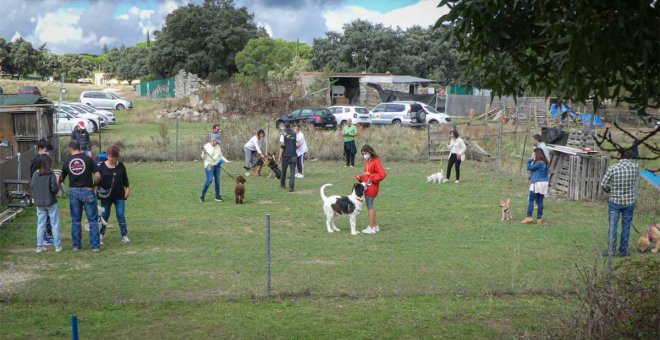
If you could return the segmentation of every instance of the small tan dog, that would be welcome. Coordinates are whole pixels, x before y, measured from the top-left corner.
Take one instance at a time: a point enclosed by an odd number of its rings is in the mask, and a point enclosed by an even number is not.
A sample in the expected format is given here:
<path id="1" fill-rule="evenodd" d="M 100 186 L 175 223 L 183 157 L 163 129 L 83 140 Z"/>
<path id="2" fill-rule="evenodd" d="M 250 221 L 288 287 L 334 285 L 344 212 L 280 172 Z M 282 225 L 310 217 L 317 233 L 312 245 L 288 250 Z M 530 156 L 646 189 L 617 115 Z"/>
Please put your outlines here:
<path id="1" fill-rule="evenodd" d="M 511 210 L 512 210 L 511 206 L 510 199 L 505 199 L 507 200 L 501 199 L 499 205 L 501 208 L 501 221 L 508 220 L 512 220 L 512 215 Z"/>
<path id="2" fill-rule="evenodd" d="M 643 252 L 647 250 L 651 242 L 655 242 L 655 248 L 651 250 L 653 253 L 657 253 L 660 249 L 660 226 L 657 222 L 650 225 L 647 231 L 644 232 L 638 241 L 638 246 L 640 251 Z"/>

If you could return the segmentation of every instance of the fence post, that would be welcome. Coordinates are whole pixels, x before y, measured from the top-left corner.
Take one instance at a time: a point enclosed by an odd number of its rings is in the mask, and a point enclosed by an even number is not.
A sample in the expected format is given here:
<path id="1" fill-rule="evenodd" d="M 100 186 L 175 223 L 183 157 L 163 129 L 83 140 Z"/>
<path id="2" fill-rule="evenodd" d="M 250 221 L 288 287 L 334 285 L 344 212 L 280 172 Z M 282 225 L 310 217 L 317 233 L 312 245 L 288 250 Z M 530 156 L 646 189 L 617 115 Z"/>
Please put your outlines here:
<path id="1" fill-rule="evenodd" d="M 179 136 L 179 118 L 177 114 L 176 122 L 176 126 L 175 141 L 175 161 L 178 161 L 178 154 Z"/>
<path id="2" fill-rule="evenodd" d="M 523 148 L 520 161 L 519 173 L 522 173 L 523 162 L 524 160 L 526 149 L 527 141 L 529 133 L 529 123 L 527 126 L 527 130 L 526 130 Z"/>
<path id="3" fill-rule="evenodd" d="M 271 296 L 271 238 L 270 219 L 271 215 L 267 213 L 266 218 L 266 246 L 267 268 L 267 294 L 270 299 Z"/>
<path id="4" fill-rule="evenodd" d="M 77 340 L 79 339 L 78 330 L 78 323 L 77 316 L 72 316 L 71 319 L 72 334 L 72 338 L 73 340 Z"/>
<path id="5" fill-rule="evenodd" d="M 99 121 L 99 125 L 98 134 L 99 140 L 98 138 L 99 144 L 99 155 L 102 151 L 102 140 L 100 124 L 100 119 Z M 91 145 L 90 148 L 91 150 Z"/>
<path id="6" fill-rule="evenodd" d="M 502 145 L 503 124 L 503 120 L 501 117 L 499 120 L 497 134 L 496 156 L 496 163 L 498 170 L 501 166 L 501 161 L 502 157 L 501 153 Z"/>

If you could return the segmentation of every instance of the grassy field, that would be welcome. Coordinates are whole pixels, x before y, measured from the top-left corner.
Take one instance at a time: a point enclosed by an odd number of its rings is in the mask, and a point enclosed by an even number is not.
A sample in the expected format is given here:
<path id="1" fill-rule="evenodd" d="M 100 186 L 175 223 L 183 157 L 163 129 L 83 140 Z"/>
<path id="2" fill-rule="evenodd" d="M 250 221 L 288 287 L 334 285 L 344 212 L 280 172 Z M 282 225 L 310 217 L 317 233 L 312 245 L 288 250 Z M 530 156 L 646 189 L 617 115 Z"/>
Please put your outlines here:
<path id="1" fill-rule="evenodd" d="M 503 177 L 483 166 L 467 161 L 461 184 L 430 185 L 423 177 L 438 169 L 438 163 L 389 162 L 384 158 L 388 174 L 376 203 L 381 232 L 375 235 L 350 236 L 346 218 L 337 220 L 341 233 L 327 234 L 318 189 L 323 183 L 333 183 L 326 194 L 348 194 L 355 171 L 336 162 L 308 162 L 306 178 L 297 180 L 294 194 L 280 190 L 275 179 L 249 177 L 246 205 L 233 204 L 233 182 L 223 173 L 222 190 L 225 202 L 197 202 L 203 179 L 202 166 L 196 162 L 127 164 L 133 193 L 126 206 L 131 245 L 122 245 L 114 216 L 102 252 L 93 254 L 85 242 L 83 252 L 71 252 L 69 202 L 61 198 L 65 252 L 34 254 L 35 215 L 31 210 L 0 231 L 0 338 L 70 338 L 69 316 L 78 315 L 81 338 L 416 338 L 420 337 L 499 338 L 542 335 L 575 309 L 575 265 L 596 262 L 606 240 L 606 206 L 601 203 L 580 203 L 547 199 L 544 225 L 521 225 L 518 221 L 500 222 L 498 199 L 512 198 L 515 219 L 524 217 L 526 177 Z M 265 215 L 271 213 L 273 298 L 266 298 Z M 637 215 L 635 225 L 648 225 L 654 216 Z M 241 172 L 240 161 L 225 166 L 232 175 Z M 366 211 L 358 219 L 359 227 L 366 226 Z"/>

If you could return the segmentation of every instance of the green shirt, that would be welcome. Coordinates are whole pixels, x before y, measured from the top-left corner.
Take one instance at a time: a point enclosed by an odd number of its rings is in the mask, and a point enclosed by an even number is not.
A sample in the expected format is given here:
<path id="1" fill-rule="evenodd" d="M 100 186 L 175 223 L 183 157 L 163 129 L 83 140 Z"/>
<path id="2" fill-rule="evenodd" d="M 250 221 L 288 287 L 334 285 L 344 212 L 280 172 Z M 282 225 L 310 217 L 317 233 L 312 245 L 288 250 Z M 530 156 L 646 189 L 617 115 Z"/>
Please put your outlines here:
<path id="1" fill-rule="evenodd" d="M 344 137 L 344 141 L 347 142 L 353 141 L 356 139 L 352 136 L 347 136 L 347 134 L 350 135 L 356 135 L 357 133 L 357 129 L 356 125 L 346 125 L 343 130 Z"/>

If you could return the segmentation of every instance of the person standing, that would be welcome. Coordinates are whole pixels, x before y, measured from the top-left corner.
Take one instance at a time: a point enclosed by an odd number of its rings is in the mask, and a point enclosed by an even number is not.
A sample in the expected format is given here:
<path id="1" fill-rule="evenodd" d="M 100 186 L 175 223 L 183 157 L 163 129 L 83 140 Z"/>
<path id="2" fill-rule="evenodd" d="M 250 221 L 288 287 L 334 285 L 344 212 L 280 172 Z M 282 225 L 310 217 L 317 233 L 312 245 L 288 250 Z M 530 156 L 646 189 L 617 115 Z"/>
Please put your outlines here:
<path id="1" fill-rule="evenodd" d="M 131 242 L 127 235 L 127 226 L 125 216 L 125 205 L 130 192 L 129 185 L 129 181 L 126 169 L 123 163 L 119 161 L 120 149 L 117 145 L 112 145 L 107 152 L 107 160 L 101 162 L 99 169 L 100 175 L 100 181 L 97 191 L 97 195 L 103 208 L 102 217 L 105 221 L 109 221 L 112 206 L 114 203 L 117 221 L 118 221 L 122 238 L 121 241 L 126 244 Z M 105 225 L 100 226 L 100 239 L 102 245 L 106 229 Z"/>
<path id="2" fill-rule="evenodd" d="M 90 227 L 89 241 L 92 251 L 96 252 L 100 251 L 100 240 L 98 224 L 98 215 L 97 200 L 94 191 L 94 186 L 100 181 L 100 175 L 96 164 L 93 159 L 86 155 L 82 150 L 78 141 L 72 140 L 69 144 L 69 155 L 63 162 L 62 176 L 59 181 L 60 185 L 69 176 L 69 193 L 70 211 L 72 222 L 72 236 L 73 250 L 76 251 L 82 249 L 82 231 L 81 224 L 83 209 L 87 217 Z"/>
<path id="3" fill-rule="evenodd" d="M 536 148 L 540 148 L 543 152 L 545 156 L 545 157 L 549 162 L 550 158 L 550 154 L 546 144 L 542 141 L 542 139 L 541 135 L 537 134 L 536 133 L 533 137 L 533 141 L 532 142 L 535 147 Z"/>
<path id="4" fill-rule="evenodd" d="M 610 194 L 608 205 L 609 228 L 608 231 L 608 249 L 603 254 L 603 256 L 616 255 L 617 232 L 619 221 L 619 216 L 621 216 L 622 224 L 618 256 L 624 257 L 630 255 L 627 250 L 629 238 L 637 196 L 637 188 L 640 170 L 639 164 L 631 160 L 638 158 L 638 154 L 636 150 L 632 149 L 626 149 L 620 153 L 620 161 L 609 167 L 601 181 L 601 186 L 604 191 Z"/>
<path id="5" fill-rule="evenodd" d="M 74 128 L 71 136 L 72 140 L 78 141 L 81 149 L 87 156 L 91 157 L 91 142 L 89 134 L 86 129 L 84 122 L 80 121 Z"/>
<path id="6" fill-rule="evenodd" d="M 387 176 L 386 171 L 381 162 L 380 158 L 375 151 L 370 145 L 366 144 L 361 149 L 361 153 L 365 161 L 362 175 L 354 175 L 353 177 L 362 183 L 366 183 L 367 187 L 365 193 L 365 202 L 368 208 L 369 224 L 361 233 L 372 234 L 380 231 L 376 219 L 376 213 L 374 203 L 374 201 L 379 191 L 379 183 Z"/>
<path id="7" fill-rule="evenodd" d="M 50 157 L 47 153 L 43 153 L 39 157 L 37 164 L 37 170 L 33 173 L 30 185 L 37 212 L 37 247 L 36 252 L 41 253 L 45 251 L 44 234 L 46 228 L 47 218 L 49 218 L 52 228 L 54 239 L 53 241 L 56 253 L 62 251 L 61 242 L 59 209 L 56 196 L 59 189 L 56 176 L 51 170 L 52 161 Z"/>
<path id="8" fill-rule="evenodd" d="M 210 140 L 213 134 L 214 136 L 214 134 L 218 135 L 218 144 L 221 144 L 221 132 L 220 125 L 216 123 L 212 126 L 212 130 L 209 134 L 208 136 L 208 140 Z"/>
<path id="9" fill-rule="evenodd" d="M 450 149 L 450 156 L 448 162 L 445 182 L 447 182 L 451 176 L 451 169 L 455 164 L 456 174 L 456 178 L 455 183 L 460 183 L 460 167 L 461 163 L 465 158 L 466 146 L 463 140 L 461 139 L 457 130 L 451 130 L 450 133 L 450 143 L 447 145 Z"/>
<path id="10" fill-rule="evenodd" d="M 250 176 L 249 170 L 254 167 L 257 161 L 257 156 L 263 159 L 264 156 L 261 150 L 261 143 L 265 136 L 265 132 L 261 129 L 260 129 L 255 136 L 254 136 L 244 145 L 244 149 L 245 163 L 244 167 L 246 170 L 245 176 Z"/>
<path id="11" fill-rule="evenodd" d="M 282 165 L 282 174 L 280 178 L 280 188 L 285 189 L 287 169 L 290 171 L 289 188 L 289 192 L 293 192 L 295 185 L 295 169 L 297 158 L 297 152 L 298 144 L 296 134 L 291 128 L 290 124 L 288 121 L 285 125 L 285 131 L 280 137 L 280 154 L 279 158 Z"/>
<path id="12" fill-rule="evenodd" d="M 203 186 L 200 198 L 200 202 L 205 202 L 205 195 L 212 181 L 215 181 L 215 200 L 220 202 L 223 201 L 220 190 L 220 179 L 221 165 L 228 161 L 223 155 L 219 144 L 220 142 L 220 136 L 216 134 L 212 134 L 208 143 L 203 146 L 201 156 L 203 160 L 205 169 L 206 180 Z"/>
<path id="13" fill-rule="evenodd" d="M 357 138 L 358 131 L 356 126 L 352 124 L 352 119 L 348 117 L 347 123 L 343 129 L 344 149 L 344 153 L 346 162 L 345 167 L 354 167 L 354 162 L 357 151 L 355 140 L 356 136 Z"/>
<path id="14" fill-rule="evenodd" d="M 531 172 L 528 199 L 527 217 L 520 222 L 524 224 L 531 223 L 535 221 L 532 217 L 533 214 L 534 202 L 536 202 L 537 208 L 537 216 L 536 223 L 541 225 L 544 207 L 543 201 L 548 192 L 549 177 L 548 174 L 548 166 L 549 162 L 540 148 L 535 148 L 532 154 L 532 158 L 527 161 L 527 170 Z"/>
<path id="15" fill-rule="evenodd" d="M 296 143 L 298 146 L 296 150 L 297 156 L 296 166 L 297 168 L 297 172 L 295 176 L 297 178 L 304 178 L 304 156 L 308 149 L 304 134 L 301 130 L 299 125 L 294 126 L 294 131 L 296 134 Z"/>
<path id="16" fill-rule="evenodd" d="M 53 150 L 52 144 L 46 139 L 40 139 L 37 145 L 37 155 L 31 160 L 30 169 L 30 176 L 33 176 L 35 172 L 39 169 L 39 161 L 41 155 L 45 154 L 50 156 L 49 152 Z M 42 245 L 53 245 L 53 238 L 52 227 L 49 215 L 46 215 L 45 230 Z"/>

